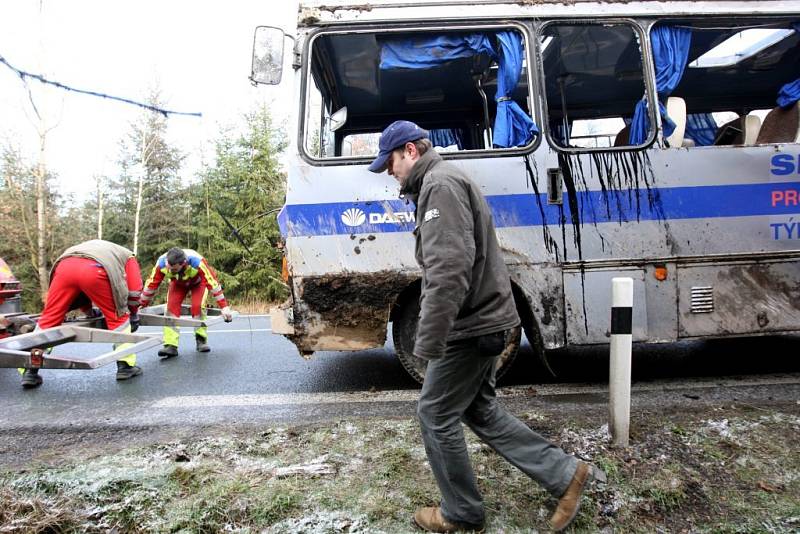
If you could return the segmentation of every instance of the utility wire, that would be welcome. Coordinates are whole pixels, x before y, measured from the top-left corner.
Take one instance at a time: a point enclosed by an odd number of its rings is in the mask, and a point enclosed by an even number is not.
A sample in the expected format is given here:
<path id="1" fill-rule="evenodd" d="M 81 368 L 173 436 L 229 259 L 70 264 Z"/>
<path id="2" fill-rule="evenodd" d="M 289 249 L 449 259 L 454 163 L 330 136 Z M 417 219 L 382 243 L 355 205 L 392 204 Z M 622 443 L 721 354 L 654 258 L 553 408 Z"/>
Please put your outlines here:
<path id="1" fill-rule="evenodd" d="M 59 82 L 48 80 L 44 76 L 27 72 L 19 69 L 13 66 L 0 54 L 0 62 L 16 73 L 22 80 L 25 84 L 28 78 L 36 80 L 41 83 L 51 85 L 58 88 L 83 94 L 117 101 L 137 106 L 161 114 L 165 117 L 169 115 L 181 115 L 198 117 L 202 117 L 202 114 L 198 112 L 185 112 L 168 110 L 158 107 L 128 99 L 88 90 L 79 89 L 65 85 Z"/>

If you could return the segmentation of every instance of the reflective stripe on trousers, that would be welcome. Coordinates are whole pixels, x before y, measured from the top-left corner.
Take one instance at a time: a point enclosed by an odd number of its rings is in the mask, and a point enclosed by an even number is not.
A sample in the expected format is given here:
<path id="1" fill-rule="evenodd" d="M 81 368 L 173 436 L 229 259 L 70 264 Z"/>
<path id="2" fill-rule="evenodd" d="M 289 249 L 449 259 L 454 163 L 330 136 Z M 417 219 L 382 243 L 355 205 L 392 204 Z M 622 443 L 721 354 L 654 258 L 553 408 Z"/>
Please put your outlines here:
<path id="1" fill-rule="evenodd" d="M 206 288 L 202 286 L 196 286 L 192 288 L 176 284 L 172 282 L 168 285 L 167 306 L 166 317 L 180 317 L 180 311 L 182 303 L 187 293 L 191 293 L 191 308 L 192 318 L 203 320 L 206 318 L 205 310 L 208 293 Z M 165 326 L 163 329 L 163 344 L 178 347 L 179 343 L 179 327 Z M 199 327 L 194 330 L 196 336 L 200 337 L 206 340 L 208 339 L 207 327 Z"/>

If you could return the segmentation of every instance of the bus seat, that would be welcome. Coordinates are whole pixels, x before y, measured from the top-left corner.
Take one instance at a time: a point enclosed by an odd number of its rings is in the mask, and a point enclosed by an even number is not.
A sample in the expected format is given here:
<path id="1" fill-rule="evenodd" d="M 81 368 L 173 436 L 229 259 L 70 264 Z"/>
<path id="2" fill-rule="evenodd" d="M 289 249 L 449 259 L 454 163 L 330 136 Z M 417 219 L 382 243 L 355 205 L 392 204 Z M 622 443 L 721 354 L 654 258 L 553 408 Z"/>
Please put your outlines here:
<path id="1" fill-rule="evenodd" d="M 749 114 L 743 117 L 738 117 L 719 127 L 716 133 L 714 144 L 719 146 L 730 145 L 740 145 L 751 146 L 755 144 L 761 128 L 761 121 L 759 116 Z"/>
<path id="2" fill-rule="evenodd" d="M 744 145 L 749 146 L 755 145 L 762 125 L 761 120 L 758 116 L 749 114 L 744 117 Z"/>
<path id="3" fill-rule="evenodd" d="M 612 145 L 616 147 L 621 146 L 626 146 L 630 145 L 630 125 L 626 125 L 623 129 L 619 131 L 615 138 L 614 145 Z"/>
<path id="4" fill-rule="evenodd" d="M 800 102 L 796 102 L 794 105 L 786 109 L 777 107 L 768 113 L 764 120 L 757 138 L 756 144 L 779 143 L 792 143 L 800 141 Z"/>
<path id="5" fill-rule="evenodd" d="M 668 97 L 665 105 L 668 117 L 676 124 L 673 133 L 665 139 L 669 147 L 682 147 L 686 128 L 687 116 L 686 105 L 684 99 L 677 97 Z"/>

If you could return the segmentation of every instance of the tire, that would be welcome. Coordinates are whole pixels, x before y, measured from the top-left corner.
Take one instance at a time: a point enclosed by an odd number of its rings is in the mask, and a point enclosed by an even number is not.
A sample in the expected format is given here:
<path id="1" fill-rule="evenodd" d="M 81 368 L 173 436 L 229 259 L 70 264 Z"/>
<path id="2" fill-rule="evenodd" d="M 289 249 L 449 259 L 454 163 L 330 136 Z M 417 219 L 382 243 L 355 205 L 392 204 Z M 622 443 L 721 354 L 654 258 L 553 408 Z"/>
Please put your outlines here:
<path id="1" fill-rule="evenodd" d="M 394 318 L 392 329 L 392 335 L 396 354 L 401 363 L 410 376 L 420 384 L 424 383 L 424 378 L 428 361 L 413 355 L 413 350 L 420 308 L 419 303 L 419 293 L 413 291 L 398 304 L 398 309 Z M 521 328 L 517 327 L 509 330 L 506 335 L 506 344 L 505 348 L 497 360 L 497 367 L 496 376 L 499 378 L 509 370 L 517 354 L 521 339 Z"/>

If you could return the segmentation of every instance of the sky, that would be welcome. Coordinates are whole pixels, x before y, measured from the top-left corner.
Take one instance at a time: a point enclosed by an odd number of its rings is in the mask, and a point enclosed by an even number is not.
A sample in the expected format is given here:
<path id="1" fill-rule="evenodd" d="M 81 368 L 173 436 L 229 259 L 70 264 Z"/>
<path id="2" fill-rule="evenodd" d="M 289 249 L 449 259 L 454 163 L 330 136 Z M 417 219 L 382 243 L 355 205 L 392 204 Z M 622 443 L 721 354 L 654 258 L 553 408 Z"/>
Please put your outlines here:
<path id="1" fill-rule="evenodd" d="M 166 110 L 203 113 L 201 118 L 176 115 L 169 118 L 168 139 L 188 156 L 181 175 L 188 183 L 202 163 L 213 161 L 213 141 L 223 125 L 241 124 L 241 115 L 262 102 L 267 104 L 278 124 L 285 120 L 291 103 L 291 77 L 285 69 L 282 86 L 252 86 L 249 80 L 253 35 L 256 25 L 280 26 L 293 34 L 297 10 L 296 0 L 262 1 L 229 0 L 225 2 L 174 0 L 142 0 L 123 2 L 103 0 L 12 0 L 0 2 L 0 56 L 16 68 L 69 86 L 144 102 L 152 87 L 159 87 Z M 27 86 L 49 130 L 46 140 L 47 167 L 58 176 L 58 190 L 84 200 L 94 193 L 96 176 L 113 176 L 118 172 L 119 142 L 144 110 L 135 106 L 54 88 L 29 79 Z M 0 143 L 18 146 L 31 163 L 38 160 L 37 122 L 30 103 L 29 91 L 16 73 L 0 63 Z M 285 49 L 287 63 L 291 42 L 287 38 Z"/>

